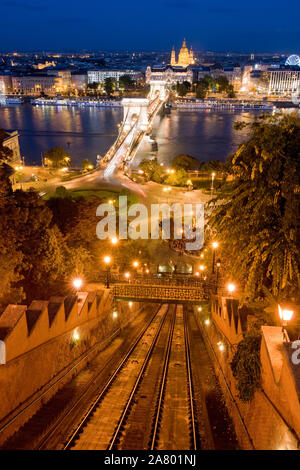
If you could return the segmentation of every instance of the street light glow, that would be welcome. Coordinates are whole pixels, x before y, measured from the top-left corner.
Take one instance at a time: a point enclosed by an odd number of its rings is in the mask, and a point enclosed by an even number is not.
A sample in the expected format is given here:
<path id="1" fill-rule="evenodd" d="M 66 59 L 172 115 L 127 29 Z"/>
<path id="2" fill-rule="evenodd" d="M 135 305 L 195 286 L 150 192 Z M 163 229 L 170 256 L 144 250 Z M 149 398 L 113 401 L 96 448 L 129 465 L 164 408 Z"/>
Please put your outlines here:
<path id="1" fill-rule="evenodd" d="M 117 237 L 113 237 L 112 239 L 111 237 L 111 243 L 115 245 L 116 244 L 118 243 L 118 238 Z"/>
<path id="2" fill-rule="evenodd" d="M 81 278 L 75 278 L 73 281 L 73 285 L 76 290 L 80 289 L 80 286 L 81 288 L 83 282 Z"/>
<path id="3" fill-rule="evenodd" d="M 139 265 L 139 262 L 138 261 L 134 261 L 133 264 L 133 265 L 136 269 Z"/>
<path id="4" fill-rule="evenodd" d="M 106 264 L 110 264 L 111 261 L 111 257 L 107 255 L 107 256 L 104 257 L 104 261 Z"/>
<path id="5" fill-rule="evenodd" d="M 283 323 L 284 324 L 286 325 L 288 321 L 289 321 L 292 319 L 294 312 L 293 310 L 284 308 L 280 308 L 282 307 L 278 304 L 278 310 L 279 316 Z"/>
<path id="6" fill-rule="evenodd" d="M 229 293 L 233 293 L 236 289 L 236 288 L 235 284 L 231 283 L 228 283 L 227 285 L 227 289 Z"/>
<path id="7" fill-rule="evenodd" d="M 124 275 L 126 279 L 129 279 L 130 277 L 130 273 L 129 272 L 125 272 Z"/>
<path id="8" fill-rule="evenodd" d="M 213 249 L 214 249 L 218 248 L 219 244 L 217 241 L 214 241 L 212 244 Z"/>

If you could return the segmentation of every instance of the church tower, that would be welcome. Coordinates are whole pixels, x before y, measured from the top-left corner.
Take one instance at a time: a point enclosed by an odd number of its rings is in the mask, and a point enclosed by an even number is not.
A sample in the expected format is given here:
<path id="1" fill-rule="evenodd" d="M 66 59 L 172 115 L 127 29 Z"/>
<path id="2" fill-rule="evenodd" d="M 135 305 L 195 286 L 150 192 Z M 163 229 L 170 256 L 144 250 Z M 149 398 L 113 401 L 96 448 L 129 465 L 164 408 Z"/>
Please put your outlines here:
<path id="1" fill-rule="evenodd" d="M 192 46 L 191 45 L 190 52 L 190 64 L 194 64 L 195 63 L 194 59 Z"/>
<path id="2" fill-rule="evenodd" d="M 176 58 L 174 46 L 173 46 L 171 54 L 171 64 L 172 66 L 176 66 Z"/>
<path id="3" fill-rule="evenodd" d="M 184 39 L 183 43 L 178 56 L 178 61 L 176 61 L 176 55 L 175 51 L 174 46 L 173 46 L 171 54 L 171 60 L 170 64 L 173 66 L 178 66 L 184 68 L 185 68 L 195 63 L 193 55 L 193 50 L 191 46 L 190 52 L 186 44 L 186 40 Z"/>

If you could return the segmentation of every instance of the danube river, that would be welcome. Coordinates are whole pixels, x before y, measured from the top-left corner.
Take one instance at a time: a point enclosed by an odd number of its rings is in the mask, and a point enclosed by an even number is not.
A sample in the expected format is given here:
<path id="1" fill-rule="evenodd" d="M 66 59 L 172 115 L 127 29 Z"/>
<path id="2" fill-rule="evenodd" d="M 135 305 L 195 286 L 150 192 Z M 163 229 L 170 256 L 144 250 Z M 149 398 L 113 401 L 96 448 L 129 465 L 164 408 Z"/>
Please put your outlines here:
<path id="1" fill-rule="evenodd" d="M 14 106 L 0 107 L 0 127 L 9 130 L 18 130 L 20 134 L 20 148 L 26 164 L 41 164 L 41 154 L 54 146 L 63 146 L 71 156 L 73 165 L 79 165 L 82 159 L 87 158 L 95 164 L 97 155 L 103 156 L 116 138 L 119 123 L 122 119 L 123 112 L 122 108 L 77 107 L 33 106 L 28 104 Z M 247 129 L 237 133 L 233 128 L 234 122 L 240 120 L 251 122 L 258 112 L 239 112 L 200 110 L 194 111 L 172 110 L 171 115 L 157 116 L 154 123 L 153 133 L 158 145 L 158 161 L 168 165 L 176 155 L 184 153 L 195 157 L 202 161 L 214 159 L 224 160 L 247 136 Z M 151 146 L 149 142 L 145 141 L 133 163 L 135 167 L 140 160 L 150 154 Z"/>

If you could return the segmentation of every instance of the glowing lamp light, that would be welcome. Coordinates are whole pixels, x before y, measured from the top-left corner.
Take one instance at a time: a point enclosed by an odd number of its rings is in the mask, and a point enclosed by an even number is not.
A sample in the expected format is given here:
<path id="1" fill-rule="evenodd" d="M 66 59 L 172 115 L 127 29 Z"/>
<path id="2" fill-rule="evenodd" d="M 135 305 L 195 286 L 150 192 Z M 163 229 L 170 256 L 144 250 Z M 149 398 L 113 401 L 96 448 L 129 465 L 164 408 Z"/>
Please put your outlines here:
<path id="1" fill-rule="evenodd" d="M 204 322 L 206 326 L 209 326 L 210 324 L 210 320 L 208 319 L 207 318 Z"/>
<path id="2" fill-rule="evenodd" d="M 114 310 L 112 315 L 115 320 L 118 316 L 118 312 L 115 310 Z"/>
<path id="3" fill-rule="evenodd" d="M 146 273 L 149 274 L 149 269 L 146 269 Z"/>
<path id="4" fill-rule="evenodd" d="M 80 286 L 81 288 L 83 282 L 81 278 L 77 278 L 73 280 L 73 285 L 76 290 L 80 289 Z"/>
<path id="5" fill-rule="evenodd" d="M 205 270 L 205 266 L 204 265 L 200 265 L 199 268 L 202 272 L 203 271 Z"/>
<path id="6" fill-rule="evenodd" d="M 219 244 L 216 240 L 215 242 L 212 243 L 212 248 L 214 249 L 218 248 Z"/>
<path id="7" fill-rule="evenodd" d="M 125 278 L 128 279 L 130 278 L 130 273 L 128 272 L 127 271 L 124 275 Z"/>
<path id="8" fill-rule="evenodd" d="M 112 239 L 111 237 L 111 243 L 115 245 L 118 243 L 118 238 L 117 237 L 113 237 Z"/>
<path id="9" fill-rule="evenodd" d="M 225 347 L 222 341 L 219 341 L 217 344 L 220 351 L 224 351 Z"/>
<path id="10" fill-rule="evenodd" d="M 132 307 L 133 303 L 132 301 L 129 301 L 128 304 L 130 308 Z"/>
<path id="11" fill-rule="evenodd" d="M 201 312 L 202 311 L 202 307 L 200 306 L 197 308 L 198 312 Z"/>
<path id="12" fill-rule="evenodd" d="M 236 289 L 236 288 L 235 284 L 231 283 L 228 283 L 227 285 L 227 289 L 229 293 L 233 293 Z"/>
<path id="13" fill-rule="evenodd" d="M 279 316 L 283 324 L 284 325 L 286 326 L 288 322 L 292 319 L 294 312 L 293 310 L 285 308 L 282 308 L 279 304 L 278 306 L 278 310 Z"/>
<path id="14" fill-rule="evenodd" d="M 75 330 L 73 334 L 73 339 L 74 341 L 78 341 L 80 338 L 80 337 L 79 333 Z"/>
<path id="15" fill-rule="evenodd" d="M 200 274 L 197 270 L 195 273 L 195 277 L 196 275 L 198 277 Z"/>
<path id="16" fill-rule="evenodd" d="M 138 261 L 134 261 L 133 264 L 133 265 L 136 269 L 139 265 L 139 262 Z"/>
<path id="17" fill-rule="evenodd" d="M 107 265 L 108 264 L 111 262 L 111 257 L 107 255 L 107 256 L 104 257 L 104 261 Z"/>

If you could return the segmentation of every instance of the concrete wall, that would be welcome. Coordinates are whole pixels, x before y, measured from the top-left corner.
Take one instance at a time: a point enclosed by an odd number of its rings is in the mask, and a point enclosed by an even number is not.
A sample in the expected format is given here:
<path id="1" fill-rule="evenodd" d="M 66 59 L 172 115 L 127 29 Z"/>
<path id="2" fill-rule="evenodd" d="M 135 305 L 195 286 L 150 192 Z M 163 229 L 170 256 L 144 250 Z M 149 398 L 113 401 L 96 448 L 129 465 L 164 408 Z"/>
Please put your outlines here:
<path id="1" fill-rule="evenodd" d="M 42 403 L 48 401 L 55 392 L 75 374 L 106 344 L 108 340 L 137 315 L 143 308 L 143 304 L 133 303 L 130 308 L 127 302 L 117 302 L 117 319 L 112 315 L 114 307 L 113 300 L 109 290 L 104 290 L 96 292 L 78 293 L 78 297 L 54 297 L 47 301 L 33 301 L 29 307 L 17 305 L 9 305 L 0 317 L 0 338 L 1 344 L 0 359 L 2 363 L 0 367 L 0 430 L 23 410 L 27 410 L 15 423 L 11 428 L 14 431 L 35 413 Z M 0 443 L 11 434 L 11 430 L 0 431 Z M 32 406 L 27 411 L 28 405 L 37 400 L 36 405 Z M 37 398 L 47 391 L 41 401 Z M 70 370 L 75 364 L 76 368 L 69 374 Z M 47 390 L 52 386 L 51 392 Z"/>
<path id="2" fill-rule="evenodd" d="M 215 297 L 212 302 L 211 313 L 204 314 L 195 308 L 195 316 L 202 331 L 205 342 L 223 391 L 227 407 L 234 423 L 239 443 L 242 449 L 272 450 L 291 449 L 295 450 L 299 448 L 300 424 L 300 395 L 299 391 L 300 377 L 299 365 L 295 367 L 291 360 L 291 343 L 284 343 L 281 327 L 266 326 L 262 327 L 261 360 L 261 389 L 256 392 L 251 402 L 244 403 L 238 397 L 236 382 L 231 370 L 230 364 L 238 343 L 242 339 L 247 326 L 245 320 L 234 306 L 234 300 Z"/>

